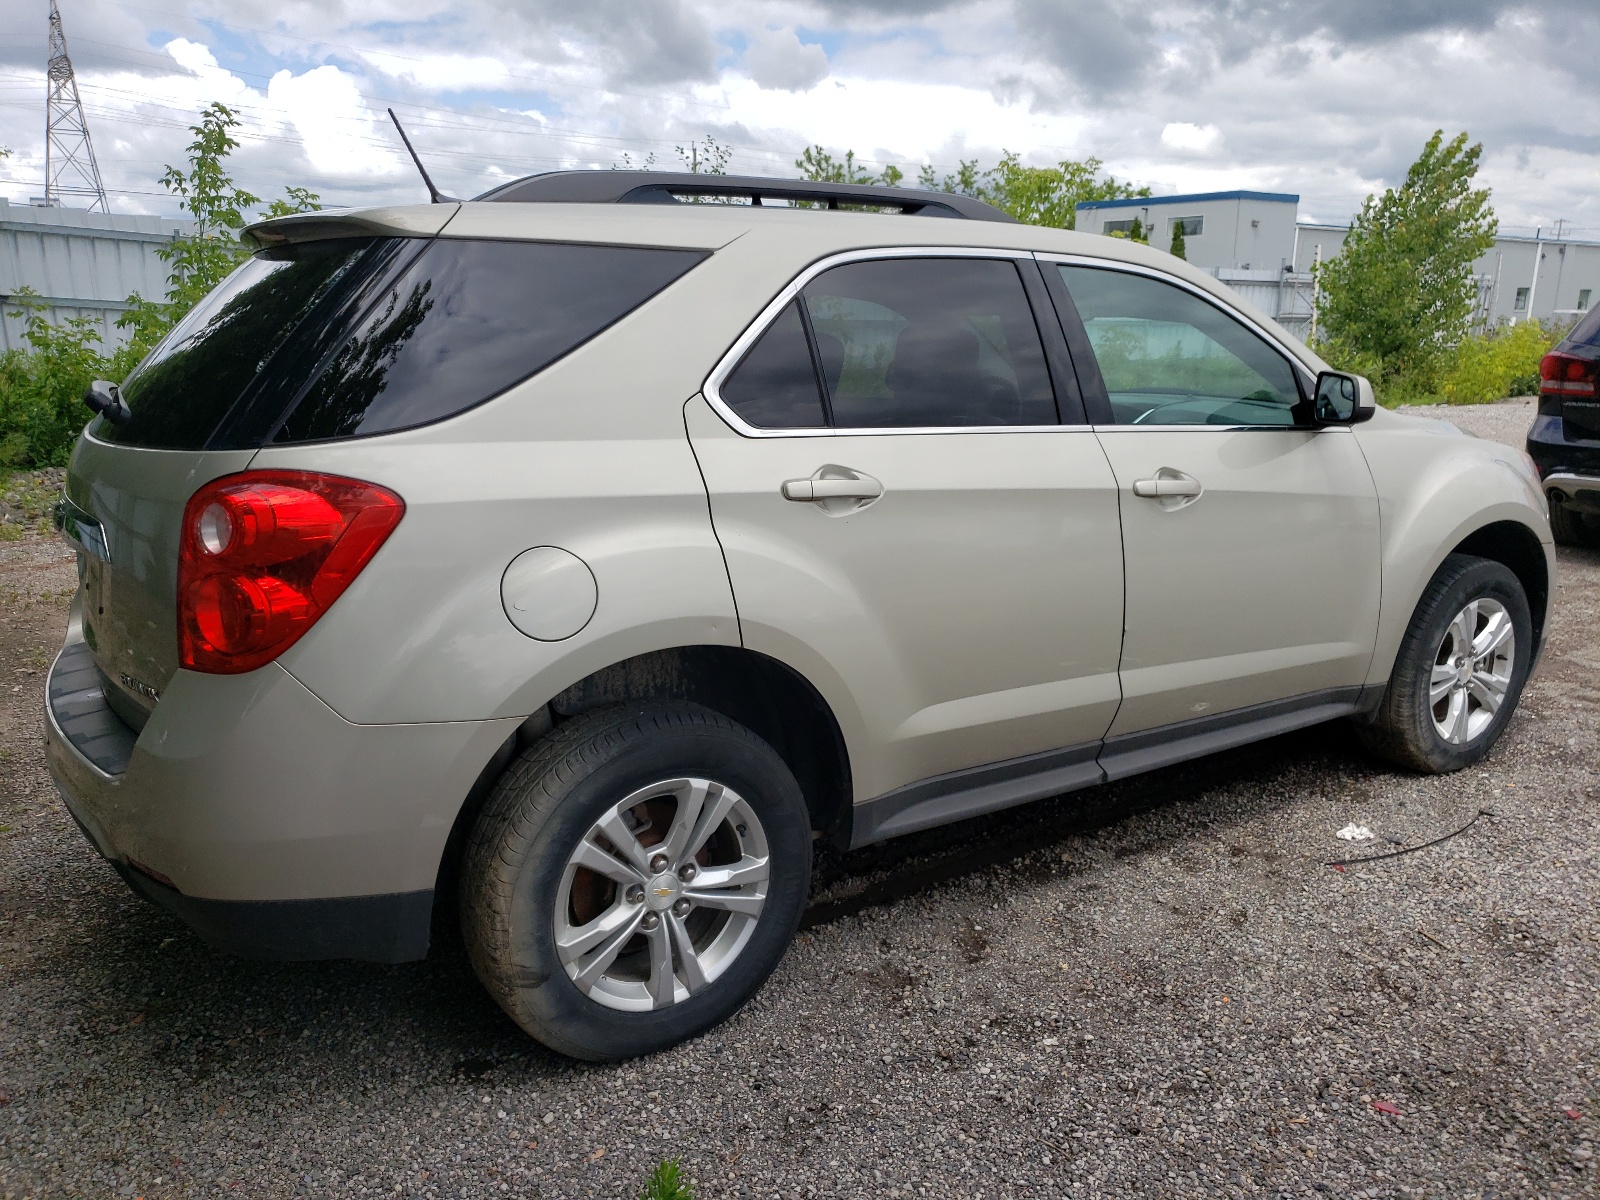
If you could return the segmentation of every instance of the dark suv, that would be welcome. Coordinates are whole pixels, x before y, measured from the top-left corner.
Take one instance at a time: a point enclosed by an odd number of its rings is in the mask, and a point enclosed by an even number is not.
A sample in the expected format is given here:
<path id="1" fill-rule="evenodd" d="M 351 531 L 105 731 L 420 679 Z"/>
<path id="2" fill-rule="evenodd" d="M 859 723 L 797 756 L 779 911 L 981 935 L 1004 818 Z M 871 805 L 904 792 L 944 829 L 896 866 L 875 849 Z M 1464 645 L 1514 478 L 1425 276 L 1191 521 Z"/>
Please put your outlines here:
<path id="1" fill-rule="evenodd" d="M 1528 435 L 1526 449 L 1541 474 L 1550 506 L 1550 521 L 1556 541 L 1567 545 L 1600 546 L 1600 308 L 1586 315 L 1541 362 L 1541 386 L 1538 413 Z"/>

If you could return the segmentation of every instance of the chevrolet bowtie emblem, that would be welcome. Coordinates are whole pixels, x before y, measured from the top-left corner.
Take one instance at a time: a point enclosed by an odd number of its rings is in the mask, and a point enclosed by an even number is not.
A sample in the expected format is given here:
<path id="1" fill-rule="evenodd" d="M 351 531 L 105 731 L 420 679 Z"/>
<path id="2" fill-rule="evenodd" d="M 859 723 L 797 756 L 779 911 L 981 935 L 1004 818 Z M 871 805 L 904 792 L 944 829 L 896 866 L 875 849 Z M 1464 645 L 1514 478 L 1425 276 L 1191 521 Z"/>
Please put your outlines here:
<path id="1" fill-rule="evenodd" d="M 673 894 L 673 889 L 669 888 L 664 888 L 654 889 L 654 894 L 661 896 L 668 896 Z"/>

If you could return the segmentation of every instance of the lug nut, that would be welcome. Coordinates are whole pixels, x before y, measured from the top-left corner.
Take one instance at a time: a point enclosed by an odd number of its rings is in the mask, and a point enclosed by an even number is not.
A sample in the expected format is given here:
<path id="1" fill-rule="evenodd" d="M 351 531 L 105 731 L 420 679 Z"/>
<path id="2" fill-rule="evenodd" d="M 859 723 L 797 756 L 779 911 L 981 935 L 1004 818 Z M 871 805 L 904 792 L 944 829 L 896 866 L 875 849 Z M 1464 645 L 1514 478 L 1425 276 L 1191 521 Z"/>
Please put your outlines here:
<path id="1" fill-rule="evenodd" d="M 633 884 L 628 887 L 625 894 L 628 902 L 632 904 L 639 904 L 643 902 L 645 894 L 643 886 L 639 884 Z"/>
<path id="2" fill-rule="evenodd" d="M 686 917 L 691 910 L 691 902 L 686 898 L 681 898 L 673 904 L 672 910 L 675 915 L 680 918 Z"/>
<path id="3" fill-rule="evenodd" d="M 678 871 L 678 876 L 681 881 L 686 883 L 692 881 L 696 876 L 698 872 L 697 866 L 692 862 L 684 864 Z"/>
<path id="4" fill-rule="evenodd" d="M 646 931 L 653 931 L 660 925 L 660 917 L 654 912 L 645 914 L 641 921 L 641 928 Z"/>
<path id="5" fill-rule="evenodd" d="M 658 854 L 651 857 L 649 864 L 651 871 L 658 874 L 665 871 L 669 864 L 668 858 L 663 854 Z"/>

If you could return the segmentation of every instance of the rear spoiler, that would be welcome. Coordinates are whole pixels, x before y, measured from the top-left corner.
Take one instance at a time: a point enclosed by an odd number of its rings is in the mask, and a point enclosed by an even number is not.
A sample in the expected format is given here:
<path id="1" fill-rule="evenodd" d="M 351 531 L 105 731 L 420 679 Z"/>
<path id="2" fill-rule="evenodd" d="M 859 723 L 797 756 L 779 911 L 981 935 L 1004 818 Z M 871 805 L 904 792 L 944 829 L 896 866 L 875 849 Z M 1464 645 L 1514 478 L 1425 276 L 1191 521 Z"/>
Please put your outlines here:
<path id="1" fill-rule="evenodd" d="M 249 225 L 242 232 L 241 239 L 252 248 L 263 249 L 289 244 L 358 236 L 386 236 L 431 237 L 440 233 L 460 209 L 459 203 L 339 210 L 322 210 L 274 218 Z"/>

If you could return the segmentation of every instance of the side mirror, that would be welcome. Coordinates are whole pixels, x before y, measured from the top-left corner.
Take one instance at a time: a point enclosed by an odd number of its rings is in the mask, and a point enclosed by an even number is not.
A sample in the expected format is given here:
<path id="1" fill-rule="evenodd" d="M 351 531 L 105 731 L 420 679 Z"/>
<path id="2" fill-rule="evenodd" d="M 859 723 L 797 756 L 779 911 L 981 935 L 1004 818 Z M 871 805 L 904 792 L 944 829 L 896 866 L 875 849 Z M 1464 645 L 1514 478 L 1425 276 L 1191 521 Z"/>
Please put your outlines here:
<path id="1" fill-rule="evenodd" d="M 1346 373 L 1324 371 L 1317 377 L 1313 408 L 1313 419 L 1317 425 L 1352 425 L 1371 419 L 1376 407 L 1372 386 L 1366 378 Z"/>
<path id="2" fill-rule="evenodd" d="M 110 423 L 121 426 L 127 423 L 131 418 L 131 413 L 121 396 L 117 385 L 104 380 L 95 380 L 86 388 L 83 398 L 85 404 L 93 411 L 104 416 Z"/>

